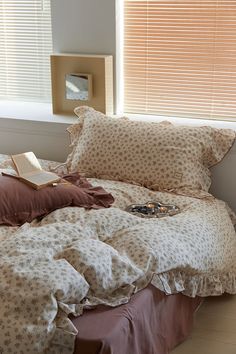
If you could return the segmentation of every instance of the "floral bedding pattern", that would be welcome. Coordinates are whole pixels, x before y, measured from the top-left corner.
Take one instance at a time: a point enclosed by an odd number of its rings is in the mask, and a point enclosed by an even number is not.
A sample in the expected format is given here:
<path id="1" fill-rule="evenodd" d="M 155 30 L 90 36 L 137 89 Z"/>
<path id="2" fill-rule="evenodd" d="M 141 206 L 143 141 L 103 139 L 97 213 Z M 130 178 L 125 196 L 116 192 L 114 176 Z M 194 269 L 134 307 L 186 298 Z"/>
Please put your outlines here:
<path id="1" fill-rule="evenodd" d="M 78 106 L 74 111 L 78 118 L 68 129 L 70 136 L 72 151 L 69 155 L 66 162 L 69 172 L 78 172 L 85 177 L 117 180 L 147 187 L 156 191 L 175 190 L 177 194 L 188 194 L 190 189 L 208 191 L 211 183 L 210 167 L 220 162 L 232 146 L 235 140 L 235 131 L 228 129 L 218 129 L 208 126 L 195 127 L 191 126 L 175 125 L 168 121 L 158 122 L 137 121 L 126 118 L 119 118 L 109 117 L 87 106 Z"/>
<path id="2" fill-rule="evenodd" d="M 81 315 L 85 306 L 104 304 L 114 306 L 127 302 L 132 294 L 143 288 L 150 282 L 160 289 L 169 294 L 181 292 L 189 296 L 200 296 L 219 295 L 225 292 L 236 293 L 236 239 L 233 225 L 224 202 L 215 199 L 209 195 L 207 199 L 200 199 L 161 192 L 155 192 L 139 186 L 116 181 L 88 179 L 94 185 L 100 185 L 114 196 L 115 202 L 111 208 L 99 210 L 86 210 L 82 208 L 70 207 L 54 211 L 39 222 L 34 221 L 21 227 L 0 227 L 0 354 L 73 354 L 76 331 L 67 314 Z M 124 211 L 128 204 L 146 202 L 152 200 L 157 200 L 165 204 L 174 204 L 180 207 L 181 213 L 174 216 L 157 219 L 144 219 L 130 214 Z M 0 168 L 12 168 L 5 163 Z"/>

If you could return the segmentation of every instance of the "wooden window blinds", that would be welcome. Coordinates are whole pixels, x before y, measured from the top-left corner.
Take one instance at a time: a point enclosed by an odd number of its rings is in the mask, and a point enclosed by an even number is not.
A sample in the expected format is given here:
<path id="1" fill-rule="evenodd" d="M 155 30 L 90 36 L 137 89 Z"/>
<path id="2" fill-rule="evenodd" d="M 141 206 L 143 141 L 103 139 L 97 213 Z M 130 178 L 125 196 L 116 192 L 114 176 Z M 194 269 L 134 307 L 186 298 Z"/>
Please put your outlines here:
<path id="1" fill-rule="evenodd" d="M 51 98 L 50 58 L 52 50 L 52 41 L 50 0 L 0 0 L 0 99 L 5 100 L 33 101 L 38 102 L 49 102 Z"/>
<path id="2" fill-rule="evenodd" d="M 124 0 L 124 111 L 128 113 L 153 114 L 168 116 L 232 120 L 236 120 L 236 0 Z"/>

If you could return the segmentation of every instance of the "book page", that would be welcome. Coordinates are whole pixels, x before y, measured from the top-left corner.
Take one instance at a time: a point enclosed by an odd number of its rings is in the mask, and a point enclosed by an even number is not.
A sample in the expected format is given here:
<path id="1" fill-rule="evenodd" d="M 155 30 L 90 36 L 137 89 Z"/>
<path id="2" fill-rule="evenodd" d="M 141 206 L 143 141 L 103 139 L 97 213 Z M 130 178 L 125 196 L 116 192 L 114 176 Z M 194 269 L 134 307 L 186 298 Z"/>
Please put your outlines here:
<path id="1" fill-rule="evenodd" d="M 53 173 L 44 171 L 40 171 L 38 172 L 31 173 L 29 174 L 25 174 L 21 175 L 22 178 L 34 184 L 39 186 L 49 184 L 47 183 L 52 183 L 60 180 L 60 177 Z"/>
<path id="2" fill-rule="evenodd" d="M 16 155 L 12 155 L 11 157 L 17 169 L 19 176 L 25 175 L 29 173 L 30 174 L 32 174 L 34 172 L 41 171 L 42 169 L 39 162 L 33 152 L 28 152 L 24 153 Z"/>

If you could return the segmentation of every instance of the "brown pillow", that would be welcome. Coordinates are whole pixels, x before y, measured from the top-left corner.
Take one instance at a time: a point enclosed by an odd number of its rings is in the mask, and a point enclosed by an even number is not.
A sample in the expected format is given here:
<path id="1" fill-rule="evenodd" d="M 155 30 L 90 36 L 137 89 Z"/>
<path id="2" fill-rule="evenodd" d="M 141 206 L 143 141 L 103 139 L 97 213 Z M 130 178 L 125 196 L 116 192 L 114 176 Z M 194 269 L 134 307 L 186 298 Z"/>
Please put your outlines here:
<path id="1" fill-rule="evenodd" d="M 62 177 L 73 184 L 59 184 L 55 187 L 49 186 L 39 190 L 35 190 L 22 182 L 15 178 L 4 175 L 0 175 L 0 224 L 4 224 L 12 226 L 21 225 L 26 222 L 30 222 L 35 218 L 44 216 L 57 209 L 69 206 L 74 206 L 83 207 L 88 209 L 95 208 L 109 207 L 113 203 L 114 199 L 111 194 L 107 193 L 102 187 L 93 187 L 85 179 L 80 177 L 78 173 L 67 175 Z"/>

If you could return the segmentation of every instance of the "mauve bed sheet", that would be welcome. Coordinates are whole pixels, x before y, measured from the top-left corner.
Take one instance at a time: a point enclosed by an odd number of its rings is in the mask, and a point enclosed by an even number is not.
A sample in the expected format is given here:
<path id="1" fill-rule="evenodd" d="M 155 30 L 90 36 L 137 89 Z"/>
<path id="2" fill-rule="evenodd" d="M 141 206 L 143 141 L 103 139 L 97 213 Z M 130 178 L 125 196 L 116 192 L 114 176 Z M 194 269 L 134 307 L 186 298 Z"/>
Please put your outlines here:
<path id="1" fill-rule="evenodd" d="M 166 354 L 185 339 L 191 331 L 194 313 L 202 301 L 200 297 L 194 298 L 187 297 L 181 294 L 169 295 L 168 296 L 150 284 L 148 287 L 133 295 L 129 303 L 113 308 L 99 305 L 96 309 L 85 311 L 82 317 L 73 318 L 73 322 L 79 331 L 76 339 L 74 354 Z"/>

